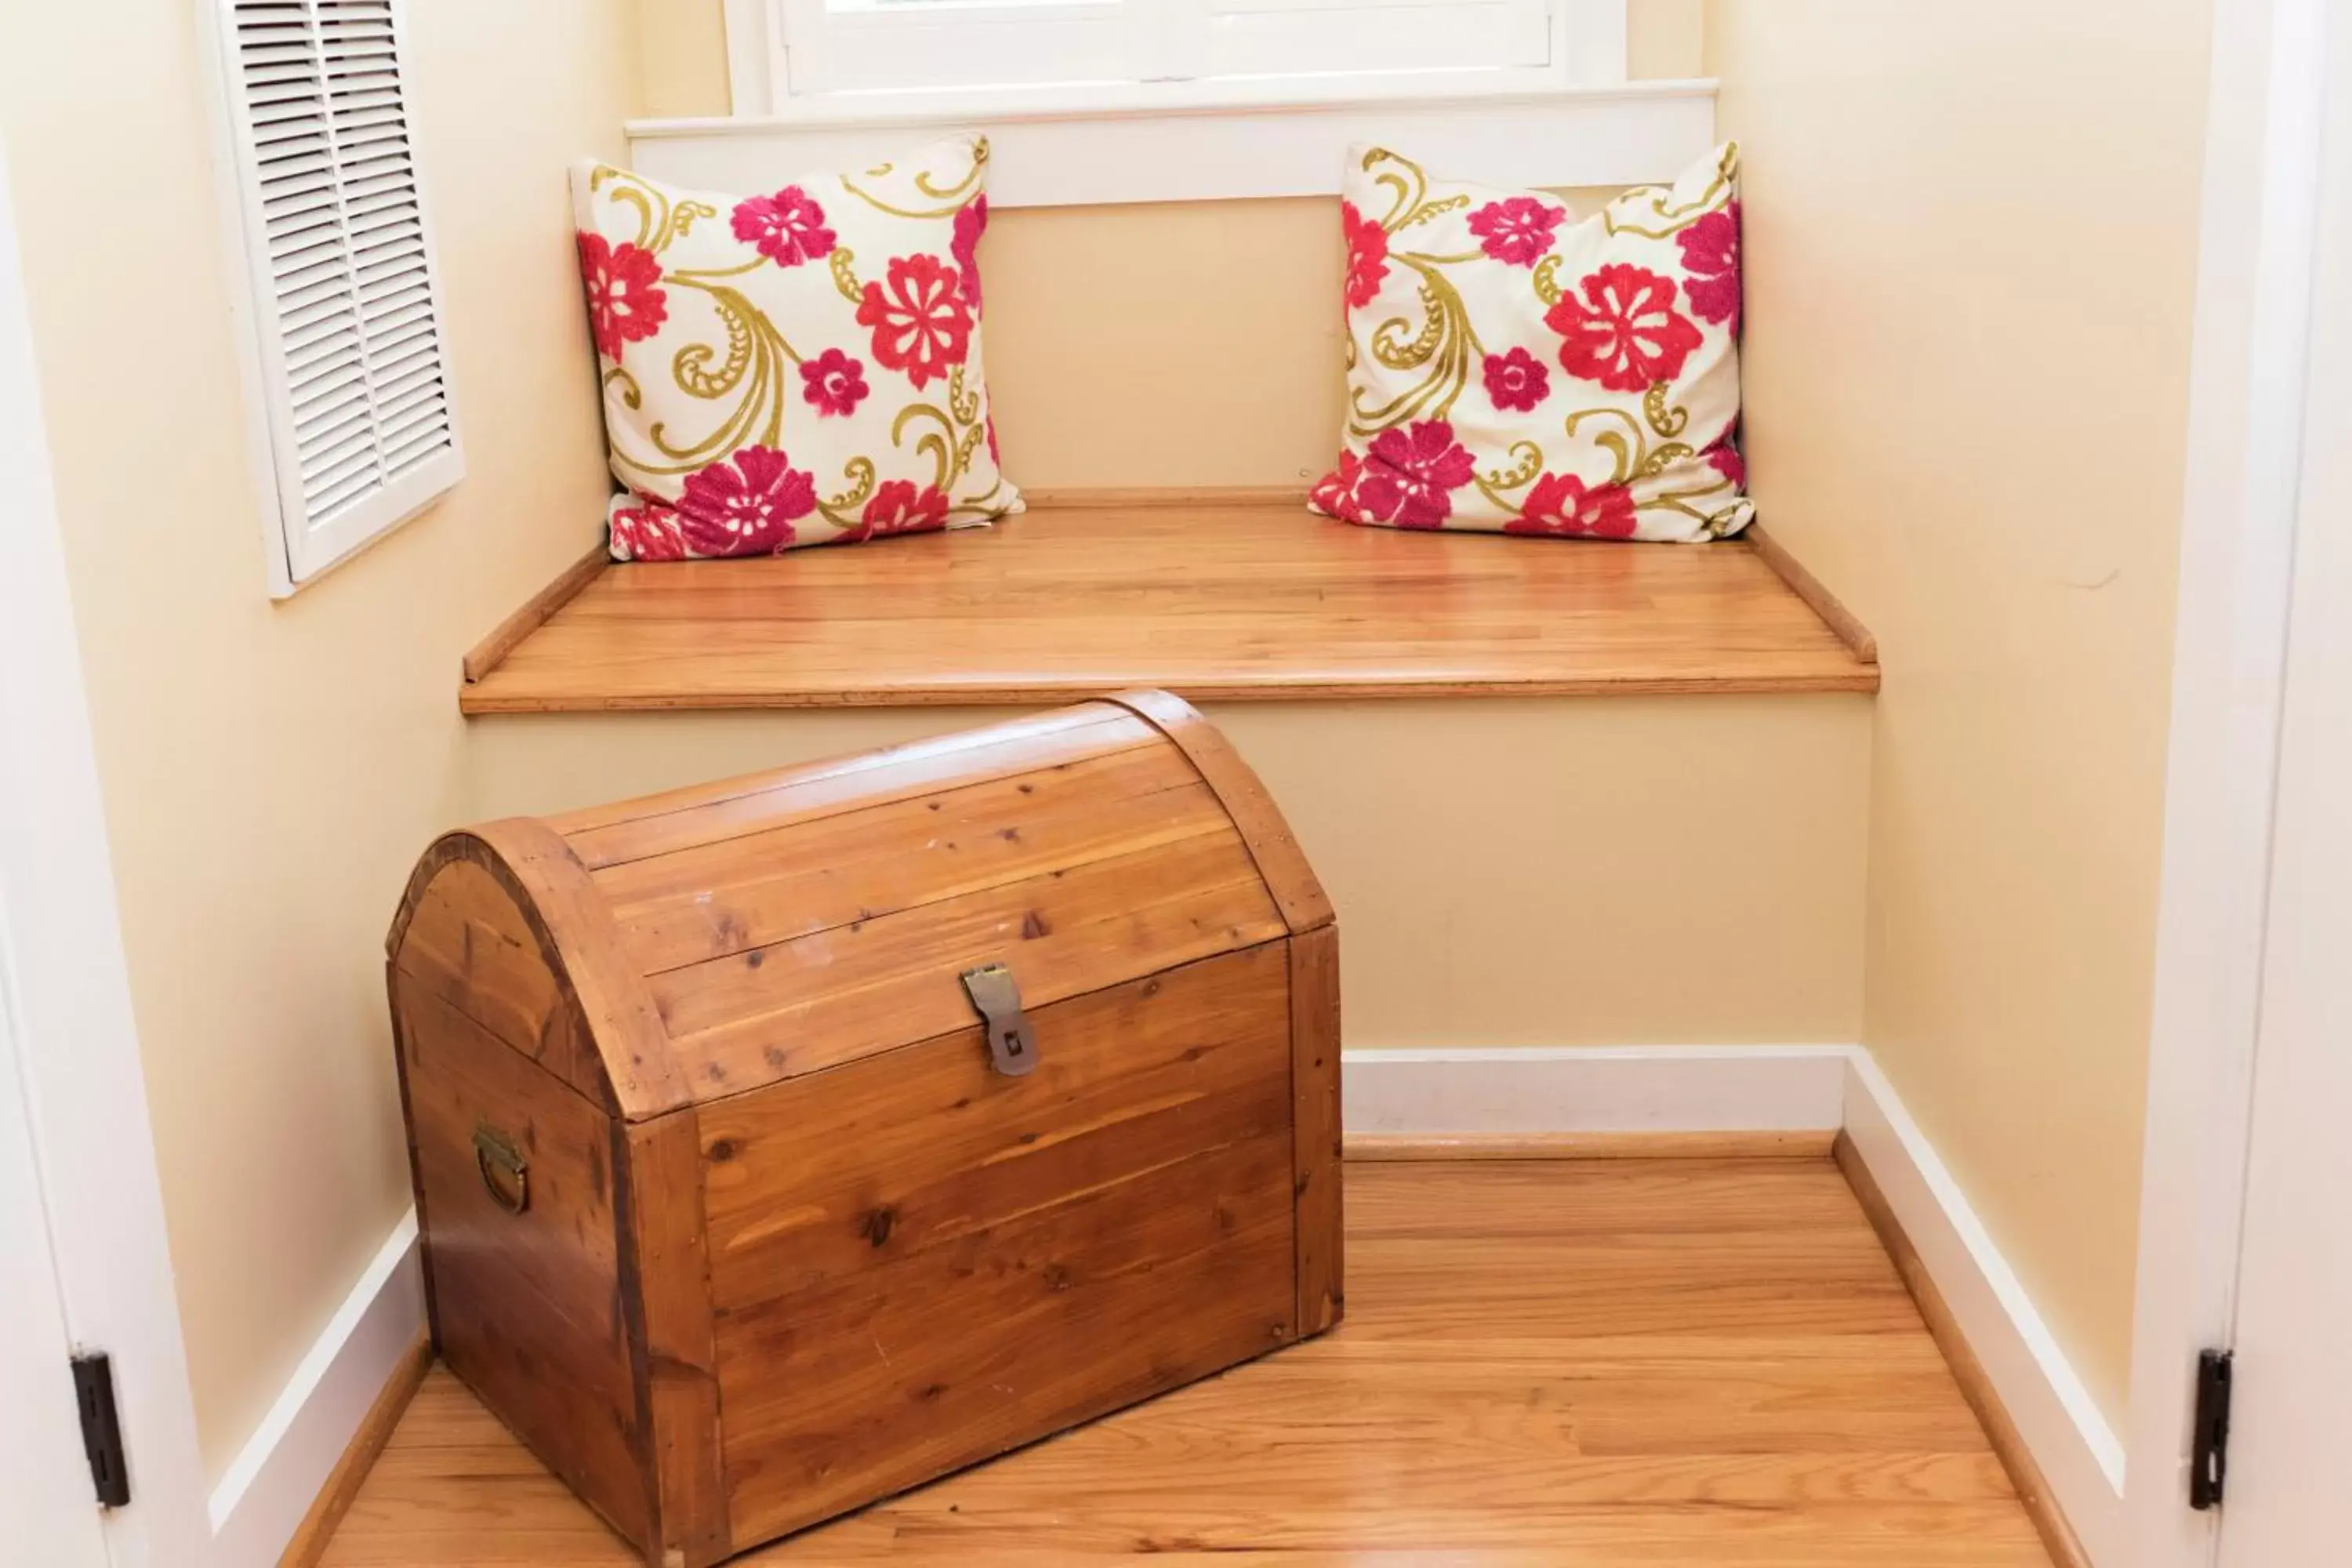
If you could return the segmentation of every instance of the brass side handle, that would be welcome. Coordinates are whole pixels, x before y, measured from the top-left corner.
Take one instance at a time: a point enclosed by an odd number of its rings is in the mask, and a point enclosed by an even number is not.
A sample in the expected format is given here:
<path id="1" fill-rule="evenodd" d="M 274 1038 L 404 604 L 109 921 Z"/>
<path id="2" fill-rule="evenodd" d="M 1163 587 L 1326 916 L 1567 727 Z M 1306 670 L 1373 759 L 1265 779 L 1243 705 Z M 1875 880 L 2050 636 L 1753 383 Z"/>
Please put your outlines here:
<path id="1" fill-rule="evenodd" d="M 472 1136 L 481 1179 L 495 1204 L 510 1215 L 521 1215 L 530 1205 L 529 1163 L 510 1139 L 486 1122 L 478 1126 Z"/>

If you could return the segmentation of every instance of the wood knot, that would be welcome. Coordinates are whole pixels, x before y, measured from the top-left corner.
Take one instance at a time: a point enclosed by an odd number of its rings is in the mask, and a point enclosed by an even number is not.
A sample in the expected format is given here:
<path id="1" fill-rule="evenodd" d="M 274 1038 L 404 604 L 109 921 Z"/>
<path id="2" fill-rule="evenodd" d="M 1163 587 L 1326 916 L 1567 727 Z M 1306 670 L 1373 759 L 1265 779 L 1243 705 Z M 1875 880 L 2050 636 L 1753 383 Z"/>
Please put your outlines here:
<path id="1" fill-rule="evenodd" d="M 710 1144 L 708 1156 L 713 1163 L 723 1163 L 733 1160 L 739 1152 L 738 1144 L 730 1139 L 722 1138 Z"/>
<path id="2" fill-rule="evenodd" d="M 1050 934 L 1051 927 L 1039 911 L 1033 910 L 1024 914 L 1021 929 L 1021 935 L 1024 940 L 1035 940 Z"/>
<path id="3" fill-rule="evenodd" d="M 886 1245 L 894 1228 L 898 1216 L 895 1207 L 888 1205 L 881 1205 L 868 1212 L 863 1220 L 862 1232 L 872 1247 L 878 1248 Z"/>

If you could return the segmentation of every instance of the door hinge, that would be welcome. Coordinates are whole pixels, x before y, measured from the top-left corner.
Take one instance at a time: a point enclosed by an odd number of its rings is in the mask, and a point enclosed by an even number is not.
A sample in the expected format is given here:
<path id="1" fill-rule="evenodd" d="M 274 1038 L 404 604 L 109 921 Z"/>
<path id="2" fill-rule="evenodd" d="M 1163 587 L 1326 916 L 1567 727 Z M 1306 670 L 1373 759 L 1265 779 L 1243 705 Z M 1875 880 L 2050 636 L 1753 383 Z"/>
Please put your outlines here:
<path id="1" fill-rule="evenodd" d="M 2227 1351 L 2208 1349 L 2199 1355 L 2191 1450 L 2189 1504 L 2194 1510 L 2210 1510 L 2223 1502 L 2227 1472 L 2232 1380 L 2232 1353 Z"/>
<path id="2" fill-rule="evenodd" d="M 85 1449 L 100 1506 L 120 1509 L 130 1502 L 130 1484 L 110 1356 L 100 1353 L 73 1357 L 71 1363 Z"/>

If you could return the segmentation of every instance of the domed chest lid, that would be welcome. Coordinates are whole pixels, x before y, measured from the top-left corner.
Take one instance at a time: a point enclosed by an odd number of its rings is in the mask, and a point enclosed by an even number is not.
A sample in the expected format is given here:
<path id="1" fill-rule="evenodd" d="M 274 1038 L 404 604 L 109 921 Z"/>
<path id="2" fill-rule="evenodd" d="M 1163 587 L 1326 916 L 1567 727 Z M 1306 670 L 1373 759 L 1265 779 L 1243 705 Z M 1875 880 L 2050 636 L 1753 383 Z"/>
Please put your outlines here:
<path id="1" fill-rule="evenodd" d="M 499 823 L 442 841 L 489 847 L 488 869 L 509 882 L 581 1004 L 577 1023 L 610 1079 L 606 1104 L 632 1119 L 732 1094 L 980 1025 L 968 973 L 1001 967 L 1027 1010 L 1329 922 L 1330 908 L 1262 787 L 1216 731 L 1180 699 L 1144 691 L 902 747 L 706 785 L 545 820 Z M 422 865 L 393 940 L 397 961 L 408 916 L 433 879 Z"/>

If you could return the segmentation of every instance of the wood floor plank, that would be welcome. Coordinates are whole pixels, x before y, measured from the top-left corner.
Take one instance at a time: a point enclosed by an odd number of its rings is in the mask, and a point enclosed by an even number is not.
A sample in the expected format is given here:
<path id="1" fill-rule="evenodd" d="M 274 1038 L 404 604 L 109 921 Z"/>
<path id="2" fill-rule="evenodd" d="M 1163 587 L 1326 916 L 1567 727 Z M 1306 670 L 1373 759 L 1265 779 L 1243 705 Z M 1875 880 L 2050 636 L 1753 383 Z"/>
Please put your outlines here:
<path id="1" fill-rule="evenodd" d="M 1335 1332 L 745 1556 L 753 1568 L 874 1563 L 1003 1568 L 1151 1555 L 1154 1563 L 1257 1568 L 2049 1568 L 2032 1525 L 1860 1209 L 1826 1159 L 1360 1163 L 1347 1168 L 1350 1311 Z M 326 1568 L 598 1568 L 637 1561 L 439 1369 L 416 1397 L 328 1550 Z"/>
<path id="2" fill-rule="evenodd" d="M 654 709 L 1055 702 L 1138 686 L 1166 687 L 1195 700 L 1697 692 L 1875 691 L 1879 678 L 1750 545 L 1642 546 L 1352 528 L 1310 515 L 1294 501 L 1092 507 L 1036 510 L 994 527 L 737 561 L 622 566 L 602 573 L 461 691 L 467 713 Z"/>

